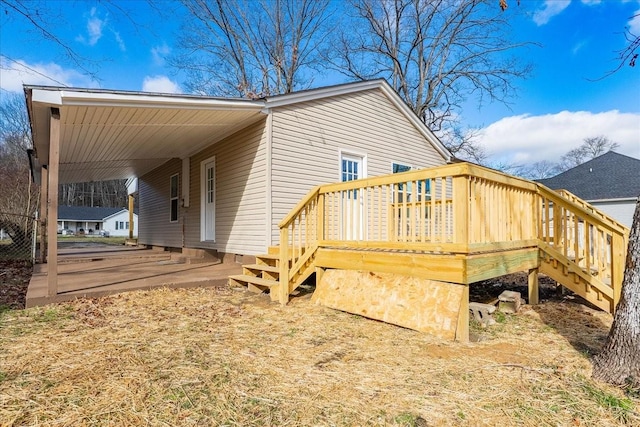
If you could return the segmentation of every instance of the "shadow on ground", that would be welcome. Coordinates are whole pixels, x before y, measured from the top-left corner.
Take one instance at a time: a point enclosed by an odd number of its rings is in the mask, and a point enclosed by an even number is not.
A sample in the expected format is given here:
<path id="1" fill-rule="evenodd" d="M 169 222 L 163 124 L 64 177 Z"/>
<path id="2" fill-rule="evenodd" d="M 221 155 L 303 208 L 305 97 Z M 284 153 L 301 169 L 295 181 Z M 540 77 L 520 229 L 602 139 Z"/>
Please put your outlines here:
<path id="1" fill-rule="evenodd" d="M 605 342 L 611 326 L 612 316 L 596 308 L 589 307 L 587 302 L 576 296 L 568 295 L 555 304 L 543 304 L 533 307 L 545 324 L 552 328 L 565 338 L 576 350 L 591 357 L 600 352 Z"/>
<path id="2" fill-rule="evenodd" d="M 33 270 L 31 261 L 9 260 L 7 261 L 0 261 L 0 310 L 9 309 L 23 309 L 25 305 L 27 289 L 30 281 Z"/>

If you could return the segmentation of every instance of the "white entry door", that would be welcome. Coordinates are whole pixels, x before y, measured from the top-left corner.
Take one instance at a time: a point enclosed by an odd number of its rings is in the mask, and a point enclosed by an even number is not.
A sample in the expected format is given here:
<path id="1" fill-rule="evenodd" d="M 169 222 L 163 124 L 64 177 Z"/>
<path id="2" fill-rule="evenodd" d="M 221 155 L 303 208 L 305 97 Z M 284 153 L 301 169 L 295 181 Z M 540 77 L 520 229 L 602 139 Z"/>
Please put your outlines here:
<path id="1" fill-rule="evenodd" d="M 349 240 L 362 240 L 364 227 L 363 220 L 362 192 L 357 190 L 343 191 L 341 207 L 342 239 Z M 360 179 L 364 177 L 364 160 L 362 156 L 342 153 L 341 156 L 341 181 L 344 182 Z"/>
<path id="2" fill-rule="evenodd" d="M 201 162 L 201 241 L 215 241 L 215 158 L 211 158 Z"/>

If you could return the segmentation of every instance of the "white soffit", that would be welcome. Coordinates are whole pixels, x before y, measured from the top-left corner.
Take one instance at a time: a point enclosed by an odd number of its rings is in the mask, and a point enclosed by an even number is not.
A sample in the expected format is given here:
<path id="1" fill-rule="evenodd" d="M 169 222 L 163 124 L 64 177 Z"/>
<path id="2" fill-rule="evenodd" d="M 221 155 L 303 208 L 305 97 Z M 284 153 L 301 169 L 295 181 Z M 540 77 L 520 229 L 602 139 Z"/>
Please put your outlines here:
<path id="1" fill-rule="evenodd" d="M 61 130 L 60 163 L 60 183 L 135 177 L 147 173 L 170 159 L 187 157 L 228 136 L 266 117 L 262 112 L 264 101 L 239 100 L 135 93 L 95 92 L 45 88 L 26 88 L 31 91 L 30 113 L 33 126 L 35 147 L 41 164 L 48 164 L 50 107 L 60 109 Z"/>

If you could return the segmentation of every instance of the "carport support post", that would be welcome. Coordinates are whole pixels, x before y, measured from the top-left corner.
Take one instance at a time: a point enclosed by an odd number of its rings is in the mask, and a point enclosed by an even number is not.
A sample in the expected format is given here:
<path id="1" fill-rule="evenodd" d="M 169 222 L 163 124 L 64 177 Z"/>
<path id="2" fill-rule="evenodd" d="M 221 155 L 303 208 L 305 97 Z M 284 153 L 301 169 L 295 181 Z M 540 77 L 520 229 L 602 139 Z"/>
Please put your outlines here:
<path id="1" fill-rule="evenodd" d="M 46 254 L 47 248 L 47 215 L 48 181 L 48 169 L 42 166 L 40 167 L 41 173 L 40 202 L 40 211 L 39 215 L 40 223 L 39 231 L 40 237 L 40 243 L 39 262 L 43 265 L 47 260 Z"/>
<path id="2" fill-rule="evenodd" d="M 47 233 L 49 241 L 47 249 L 48 267 L 47 271 L 48 281 L 48 296 L 51 297 L 57 295 L 58 286 L 57 234 L 58 195 L 60 140 L 60 111 L 56 108 L 51 108 L 50 123 L 49 151 L 48 168 L 48 196 L 47 203 L 48 207 L 47 218 Z"/>
<path id="3" fill-rule="evenodd" d="M 134 233 L 134 218 L 133 214 L 134 206 L 134 196 L 131 194 L 129 194 L 128 199 L 129 222 L 129 239 L 133 239 Z"/>

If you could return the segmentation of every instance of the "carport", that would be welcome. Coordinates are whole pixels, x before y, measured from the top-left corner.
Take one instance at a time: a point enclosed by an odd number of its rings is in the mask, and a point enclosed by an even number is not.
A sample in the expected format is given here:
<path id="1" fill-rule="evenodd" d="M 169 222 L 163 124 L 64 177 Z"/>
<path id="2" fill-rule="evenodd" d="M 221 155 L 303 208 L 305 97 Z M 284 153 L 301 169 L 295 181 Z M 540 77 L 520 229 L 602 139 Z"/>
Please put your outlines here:
<path id="1" fill-rule="evenodd" d="M 116 179 L 130 179 L 130 183 L 135 183 L 135 179 L 157 168 L 169 160 L 176 158 L 182 159 L 183 168 L 188 172 L 190 156 L 208 146 L 263 118 L 264 101 L 196 96 L 42 86 L 24 86 L 34 146 L 31 163 L 34 179 L 41 182 L 41 195 L 39 206 L 41 222 L 39 232 L 41 244 L 41 261 L 46 261 L 46 268 L 41 273 L 46 275 L 47 296 L 53 299 L 60 294 L 57 230 L 58 184 Z M 188 204 L 189 181 L 185 179 L 182 183 L 186 200 L 181 202 Z M 130 194 L 135 192 L 135 185 L 131 185 Z M 62 283 L 65 294 L 70 290 Z"/>

